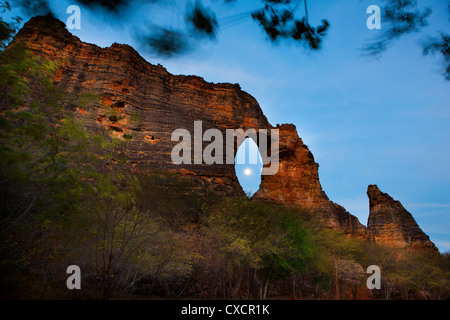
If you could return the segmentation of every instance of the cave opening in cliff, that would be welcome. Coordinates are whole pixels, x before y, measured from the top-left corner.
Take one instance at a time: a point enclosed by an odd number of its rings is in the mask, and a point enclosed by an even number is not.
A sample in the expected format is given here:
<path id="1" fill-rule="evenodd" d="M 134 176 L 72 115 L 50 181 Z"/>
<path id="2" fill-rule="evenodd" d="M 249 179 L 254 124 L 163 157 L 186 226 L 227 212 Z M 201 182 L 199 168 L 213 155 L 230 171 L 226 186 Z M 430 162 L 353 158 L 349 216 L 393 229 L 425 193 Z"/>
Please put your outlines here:
<path id="1" fill-rule="evenodd" d="M 239 147 L 236 154 L 235 161 L 235 169 L 236 175 L 241 186 L 246 194 L 250 197 L 257 192 L 260 186 L 261 180 L 261 174 L 263 166 L 262 158 L 257 145 L 253 139 L 247 137 L 242 143 Z"/>

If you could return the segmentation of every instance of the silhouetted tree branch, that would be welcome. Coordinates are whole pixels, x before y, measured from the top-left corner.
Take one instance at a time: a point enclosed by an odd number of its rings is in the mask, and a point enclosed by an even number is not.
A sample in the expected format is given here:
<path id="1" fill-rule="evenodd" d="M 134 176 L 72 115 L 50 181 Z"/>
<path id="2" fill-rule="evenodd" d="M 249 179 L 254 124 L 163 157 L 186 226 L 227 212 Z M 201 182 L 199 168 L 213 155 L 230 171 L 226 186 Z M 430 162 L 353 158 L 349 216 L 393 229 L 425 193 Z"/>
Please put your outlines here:
<path id="1" fill-rule="evenodd" d="M 198 41 L 216 39 L 220 30 L 251 20 L 258 24 L 271 42 L 277 43 L 283 40 L 304 44 L 307 49 L 319 50 L 330 26 L 330 22 L 324 18 L 319 26 L 312 26 L 309 22 L 309 12 L 307 0 L 261 0 L 263 7 L 246 13 L 241 13 L 222 19 L 217 19 L 215 12 L 210 8 L 205 7 L 202 0 L 196 0 L 195 4 L 187 5 L 185 9 L 184 26 L 154 25 L 144 30 L 140 29 L 135 29 L 135 39 L 147 50 L 156 55 L 168 57 L 185 54 L 193 48 Z M 419 9 L 417 0 L 383 0 L 382 11 L 382 31 L 380 36 L 367 42 L 362 49 L 364 55 L 373 56 L 379 56 L 404 35 L 422 32 L 428 24 L 428 19 L 432 11 L 430 7 Z M 141 6 L 145 4 L 157 6 L 166 6 L 167 2 L 160 0 L 76 0 L 76 2 L 89 10 L 99 10 L 114 16 L 116 20 L 121 18 L 122 13 L 133 6 Z M 12 6 L 8 1 L 1 2 L 5 8 L 18 7 L 27 15 L 46 14 L 51 14 L 49 0 L 15 0 Z M 448 43 L 446 33 L 441 32 L 441 36 L 428 39 L 424 44 L 423 49 L 424 54 L 442 55 L 444 59 L 446 79 L 448 79 Z M 14 31 L 8 30 L 8 26 L 2 19 L 0 26 L 0 35 L 2 40 Z M 298 7 L 303 3 L 305 11 L 299 12 Z M 226 5 L 237 0 L 222 0 Z"/>

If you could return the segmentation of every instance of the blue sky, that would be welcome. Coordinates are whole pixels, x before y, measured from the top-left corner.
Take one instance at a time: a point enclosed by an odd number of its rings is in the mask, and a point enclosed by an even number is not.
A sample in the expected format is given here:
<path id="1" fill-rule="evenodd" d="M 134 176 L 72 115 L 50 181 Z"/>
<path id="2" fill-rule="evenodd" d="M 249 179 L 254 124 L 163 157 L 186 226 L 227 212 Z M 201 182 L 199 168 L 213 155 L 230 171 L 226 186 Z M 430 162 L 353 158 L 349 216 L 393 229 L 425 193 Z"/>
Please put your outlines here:
<path id="1" fill-rule="evenodd" d="M 377 184 L 382 190 L 401 202 L 441 251 L 450 250 L 450 83 L 443 78 L 441 61 L 436 57 L 421 55 L 420 41 L 423 37 L 416 35 L 408 35 L 395 42 L 379 59 L 363 57 L 360 50 L 364 43 L 376 36 L 380 31 L 367 29 L 366 21 L 369 16 L 365 11 L 369 5 L 383 3 L 376 0 L 359 0 L 349 1 L 309 1 L 309 21 L 315 26 L 325 17 L 332 24 L 320 52 L 309 52 L 299 45 L 291 43 L 271 44 L 252 20 L 220 30 L 217 40 L 210 42 L 202 41 L 194 51 L 183 56 L 167 59 L 145 52 L 133 38 L 135 27 L 144 28 L 152 22 L 179 27 L 184 10 L 184 1 L 168 1 L 166 6 L 157 10 L 155 6 L 141 6 L 123 14 L 124 20 L 119 20 L 81 9 L 81 30 L 72 30 L 81 40 L 105 47 L 115 42 L 128 44 L 136 48 L 146 60 L 153 64 L 161 63 L 173 74 L 195 74 L 211 82 L 224 82 L 239 83 L 243 89 L 255 97 L 271 123 L 294 123 L 302 139 L 309 147 L 320 166 L 319 173 L 322 186 L 331 200 L 342 205 L 366 225 L 369 210 L 366 192 L 368 184 Z M 429 25 L 421 35 L 435 35 L 438 30 L 449 31 L 447 0 L 418 1 L 434 8 Z M 221 1 L 212 1 L 211 6 L 215 11 L 220 24 L 223 18 L 261 7 L 261 0 L 244 1 L 240 0 L 231 5 L 223 5 Z M 53 1 L 52 8 L 58 17 L 65 22 L 69 16 L 65 10 L 71 1 Z M 247 189 L 252 188 L 254 193 L 258 187 L 253 175 Z"/>

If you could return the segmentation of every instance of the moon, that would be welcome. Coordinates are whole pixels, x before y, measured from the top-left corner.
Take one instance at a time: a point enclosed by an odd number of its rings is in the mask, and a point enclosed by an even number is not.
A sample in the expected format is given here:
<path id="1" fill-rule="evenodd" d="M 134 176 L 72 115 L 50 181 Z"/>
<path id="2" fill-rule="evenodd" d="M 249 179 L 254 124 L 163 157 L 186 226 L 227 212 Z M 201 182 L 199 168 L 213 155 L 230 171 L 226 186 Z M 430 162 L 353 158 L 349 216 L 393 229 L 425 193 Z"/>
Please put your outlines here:
<path id="1" fill-rule="evenodd" d="M 244 170 L 244 174 L 248 176 L 250 176 L 252 174 L 252 170 L 248 168 Z"/>

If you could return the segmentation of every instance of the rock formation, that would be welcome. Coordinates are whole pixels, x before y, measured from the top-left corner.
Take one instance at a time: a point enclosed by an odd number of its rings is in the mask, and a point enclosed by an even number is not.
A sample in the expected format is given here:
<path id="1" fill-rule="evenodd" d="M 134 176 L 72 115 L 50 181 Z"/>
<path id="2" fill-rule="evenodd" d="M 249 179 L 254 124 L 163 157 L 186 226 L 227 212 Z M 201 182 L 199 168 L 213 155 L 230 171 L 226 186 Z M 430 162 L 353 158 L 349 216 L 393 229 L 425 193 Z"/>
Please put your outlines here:
<path id="1" fill-rule="evenodd" d="M 436 250 L 435 245 L 431 242 L 429 238 L 420 228 L 410 213 L 404 208 L 400 202 L 395 200 L 387 194 L 380 191 L 376 185 L 369 185 L 367 192 L 369 199 L 370 212 L 368 222 L 368 230 L 371 236 L 377 243 L 386 244 L 392 247 L 404 248 L 405 247 L 421 249 L 431 249 Z"/>
<path id="2" fill-rule="evenodd" d="M 297 133 L 295 126 L 290 124 L 273 127 L 264 115 L 257 101 L 237 84 L 220 83 L 214 84 L 195 76 L 171 75 L 163 66 L 149 64 L 130 46 L 117 44 L 104 48 L 82 42 L 66 30 L 64 23 L 54 18 L 37 16 L 31 19 L 18 33 L 13 42 L 24 41 L 34 54 L 53 61 L 57 66 L 54 80 L 56 84 L 65 88 L 68 93 L 76 95 L 94 93 L 100 97 L 100 101 L 87 106 L 75 105 L 66 105 L 65 109 L 84 121 L 87 127 L 106 129 L 110 135 L 127 141 L 124 151 L 127 157 L 130 170 L 145 170 L 153 168 L 175 171 L 183 175 L 188 175 L 198 185 L 210 185 L 217 191 L 244 194 L 235 174 L 234 165 L 226 164 L 208 165 L 204 164 L 176 165 L 171 161 L 171 151 L 178 141 L 171 141 L 172 132 L 177 129 L 185 129 L 194 133 L 194 121 L 202 121 L 204 131 L 210 128 L 217 128 L 225 135 L 226 129 L 278 129 L 280 133 L 280 165 L 278 173 L 272 176 L 263 176 L 260 188 L 254 197 L 286 204 L 302 206 L 313 210 L 331 227 L 349 235 L 364 239 L 369 239 L 368 229 L 342 207 L 330 201 L 320 185 L 318 167 L 312 154 Z M 391 234 L 399 244 L 425 243 L 428 239 L 411 219 L 397 220 L 407 224 L 404 228 L 400 226 L 388 230 L 389 223 L 406 215 L 398 206 L 385 205 L 376 206 L 384 197 L 372 196 L 371 204 L 377 211 L 369 220 L 370 229 L 377 241 L 388 243 Z"/>
<path id="3" fill-rule="evenodd" d="M 281 203 L 301 206 L 316 211 L 328 225 L 335 229 L 340 230 L 344 233 L 352 235 L 364 239 L 368 237 L 366 228 L 359 222 L 357 218 L 350 214 L 342 207 L 330 201 L 326 194 L 322 189 L 319 179 L 318 170 L 319 166 L 315 161 L 313 155 L 308 148 L 298 136 L 295 125 L 289 124 L 276 127 L 280 130 L 279 162 L 280 161 L 278 173 L 274 175 L 262 176 L 260 188 L 254 196 L 255 198 L 269 199 Z"/>
<path id="4" fill-rule="evenodd" d="M 256 100 L 251 96 L 241 90 L 238 84 L 217 84 L 209 83 L 197 76 L 174 76 L 161 66 L 148 63 L 131 47 L 127 45 L 114 44 L 108 48 L 101 48 L 95 45 L 84 43 L 67 31 L 63 22 L 53 18 L 37 16 L 28 21 L 15 37 L 14 42 L 24 41 L 33 53 L 55 62 L 59 67 L 56 73 L 55 82 L 71 94 L 80 94 L 93 93 L 101 97 L 101 102 L 86 107 L 70 106 L 78 117 L 83 119 L 87 127 L 103 127 L 114 137 L 127 140 L 125 151 L 130 166 L 137 170 L 144 170 L 149 167 L 175 170 L 187 175 L 200 177 L 199 184 L 202 180 L 227 190 L 242 191 L 235 174 L 234 165 L 173 165 L 171 159 L 171 151 L 178 142 L 171 141 L 172 132 L 178 129 L 185 129 L 194 134 L 194 121 L 202 121 L 204 131 L 210 128 L 217 128 L 225 134 L 225 129 L 271 128 Z"/>

